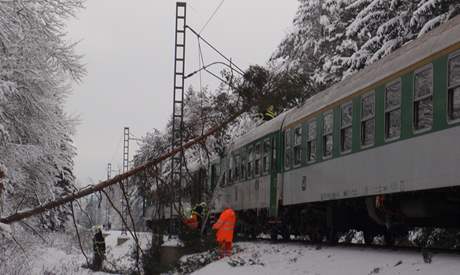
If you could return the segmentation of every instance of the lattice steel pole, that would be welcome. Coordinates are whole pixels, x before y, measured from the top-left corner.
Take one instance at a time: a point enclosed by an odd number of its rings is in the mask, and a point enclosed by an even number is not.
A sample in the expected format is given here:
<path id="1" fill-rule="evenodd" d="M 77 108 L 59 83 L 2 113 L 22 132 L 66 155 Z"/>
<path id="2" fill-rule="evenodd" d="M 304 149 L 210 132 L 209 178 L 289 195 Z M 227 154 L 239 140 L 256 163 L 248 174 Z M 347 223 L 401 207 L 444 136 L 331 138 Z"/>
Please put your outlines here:
<path id="1" fill-rule="evenodd" d="M 105 198 L 106 216 L 106 226 L 107 230 L 111 229 L 109 228 L 110 218 L 109 220 L 110 212 L 110 205 L 107 198 Z M 108 181 L 111 177 L 111 172 L 112 170 L 111 163 L 108 163 L 107 168 L 107 179 Z M 109 194 L 112 195 L 112 188 L 109 189 Z"/>
<path id="2" fill-rule="evenodd" d="M 108 163 L 107 168 L 107 179 L 110 179 L 111 177 L 111 172 L 112 168 L 111 167 L 111 163 Z"/>
<path id="3" fill-rule="evenodd" d="M 173 101 L 173 114 L 172 137 L 172 149 L 182 146 L 183 141 L 183 126 L 184 104 L 184 84 L 185 62 L 185 49 L 186 37 L 185 33 L 186 29 L 186 2 L 176 2 L 176 9 L 175 40 L 175 47 L 174 78 Z M 171 166 L 171 181 L 173 188 L 172 203 L 175 203 L 180 200 L 180 194 L 184 156 L 183 151 L 182 151 L 172 157 Z M 171 215 L 172 217 L 173 208 L 171 204 Z"/>
<path id="4" fill-rule="evenodd" d="M 123 153 L 123 173 L 127 172 L 129 169 L 129 127 L 124 127 L 124 132 Z M 120 189 L 121 197 L 122 215 L 125 221 L 128 221 L 127 216 L 127 202 L 124 197 L 122 189 L 121 191 Z M 127 229 L 124 223 L 122 221 L 122 234 L 126 234 Z M 130 179 L 126 179 L 120 184 L 124 187 L 128 186 L 128 180 Z"/>

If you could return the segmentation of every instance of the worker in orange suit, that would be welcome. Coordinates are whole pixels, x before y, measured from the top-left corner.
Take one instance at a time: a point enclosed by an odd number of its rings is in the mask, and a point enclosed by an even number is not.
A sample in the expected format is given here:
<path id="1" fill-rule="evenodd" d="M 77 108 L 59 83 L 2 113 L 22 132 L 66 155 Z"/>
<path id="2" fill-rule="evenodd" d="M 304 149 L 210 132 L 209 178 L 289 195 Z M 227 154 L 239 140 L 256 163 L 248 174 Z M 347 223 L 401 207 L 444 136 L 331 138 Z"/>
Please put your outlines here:
<path id="1" fill-rule="evenodd" d="M 213 225 L 213 229 L 217 231 L 216 234 L 216 239 L 219 246 L 219 250 L 221 257 L 228 256 L 232 255 L 233 234 L 236 221 L 236 216 L 234 210 L 229 207 L 228 205 L 224 205 L 224 210 L 221 214 L 217 222 Z"/>

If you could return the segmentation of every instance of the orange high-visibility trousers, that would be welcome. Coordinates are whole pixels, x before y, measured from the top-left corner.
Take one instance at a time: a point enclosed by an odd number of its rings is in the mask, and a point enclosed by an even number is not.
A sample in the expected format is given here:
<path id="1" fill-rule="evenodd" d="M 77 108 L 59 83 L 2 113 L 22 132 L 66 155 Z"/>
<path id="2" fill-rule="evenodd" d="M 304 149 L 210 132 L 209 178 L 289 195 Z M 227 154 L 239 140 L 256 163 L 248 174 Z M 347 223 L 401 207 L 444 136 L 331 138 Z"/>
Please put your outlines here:
<path id="1" fill-rule="evenodd" d="M 233 242 L 220 241 L 222 242 L 218 242 L 219 248 L 219 255 L 222 257 L 227 256 L 231 256 L 232 254 L 232 252 Z"/>

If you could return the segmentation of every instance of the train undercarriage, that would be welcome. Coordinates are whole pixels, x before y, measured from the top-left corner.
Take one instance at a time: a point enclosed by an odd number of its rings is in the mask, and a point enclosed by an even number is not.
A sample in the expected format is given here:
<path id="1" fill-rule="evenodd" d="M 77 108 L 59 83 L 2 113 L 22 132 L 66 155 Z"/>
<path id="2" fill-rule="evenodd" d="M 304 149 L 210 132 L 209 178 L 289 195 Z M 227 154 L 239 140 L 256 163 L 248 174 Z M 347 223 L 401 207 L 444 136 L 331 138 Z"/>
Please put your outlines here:
<path id="1" fill-rule="evenodd" d="M 410 229 L 417 227 L 460 228 L 460 187 L 382 195 L 340 200 L 283 206 L 282 201 L 279 202 L 278 216 L 274 218 L 269 216 L 267 209 L 254 209 L 238 211 L 239 224 L 238 231 L 246 237 L 254 238 L 262 233 L 270 235 L 272 239 L 289 239 L 293 236 L 298 237 L 307 236 L 312 241 L 318 242 L 326 240 L 330 243 L 337 243 L 339 238 L 351 230 L 362 231 L 365 243 L 371 243 L 375 236 L 383 236 L 386 244 L 394 244 L 395 240 L 406 237 Z"/>

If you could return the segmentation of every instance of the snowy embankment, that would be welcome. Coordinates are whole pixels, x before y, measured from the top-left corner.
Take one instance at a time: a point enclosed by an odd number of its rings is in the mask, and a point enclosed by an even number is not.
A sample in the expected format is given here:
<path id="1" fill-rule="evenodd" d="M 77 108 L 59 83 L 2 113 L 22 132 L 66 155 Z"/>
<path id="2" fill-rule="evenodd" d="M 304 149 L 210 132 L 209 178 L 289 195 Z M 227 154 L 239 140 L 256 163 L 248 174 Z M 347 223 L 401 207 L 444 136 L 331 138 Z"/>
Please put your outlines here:
<path id="1" fill-rule="evenodd" d="M 67 272 L 62 274 L 107 274 L 102 272 L 94 272 L 86 268 L 81 267 L 87 263 L 85 259 L 77 245 L 68 243 L 66 248 L 65 243 L 62 239 L 56 243 L 45 245 L 36 251 L 33 264 L 34 270 L 33 274 L 42 274 L 43 271 L 53 272 L 55 274 L 60 274 L 59 272 Z M 133 252 L 135 248 L 135 243 L 133 239 L 130 235 L 122 235 L 120 231 L 109 231 L 104 233 L 106 245 L 106 259 L 103 266 L 108 270 L 114 270 L 125 271 L 133 268 L 134 262 Z M 146 249 L 151 238 L 150 233 L 137 233 L 140 245 L 144 249 Z M 91 250 L 92 242 L 90 239 L 86 238 L 84 247 L 89 248 L 85 251 L 91 263 L 93 254 Z M 121 238 L 126 240 L 121 243 L 117 240 Z"/>
<path id="2" fill-rule="evenodd" d="M 309 245 L 289 244 L 253 243 L 245 242 L 234 245 L 237 252 L 233 256 L 213 262 L 194 272 L 195 275 L 255 274 L 267 275 L 272 274 L 319 274 L 336 275 L 400 274 L 460 274 L 460 255 L 433 254 L 431 263 L 425 263 L 421 253 L 408 251 L 395 251 L 387 249 L 380 249 L 351 247 L 327 247 L 319 248 Z M 203 263 L 208 255 L 196 254 L 195 258 L 202 258 Z M 181 261 L 186 261 L 194 256 L 184 256 Z"/>
<path id="3" fill-rule="evenodd" d="M 69 233 L 53 233 L 40 236 L 28 234 L 16 235 L 15 237 L 18 243 L 4 239 L 0 244 L 1 259 L 8 259 L 0 264 L 0 274 L 29 274 L 33 275 L 52 274 L 71 274 L 78 275 L 101 274 L 108 274 L 101 272 L 95 272 L 81 266 L 86 265 L 86 261 L 80 250 L 76 236 Z M 106 244 L 107 258 L 103 265 L 109 270 L 127 271 L 133 268 L 134 261 L 133 252 L 136 244 L 130 235 L 121 235 L 121 231 L 104 232 Z M 91 239 L 92 233 L 89 231 L 80 230 L 80 234 L 83 241 L 83 246 L 90 262 L 92 261 L 92 243 Z M 137 233 L 141 247 L 146 250 L 151 239 L 151 234 L 142 232 Z M 122 243 L 118 242 L 119 236 L 126 240 Z"/>

